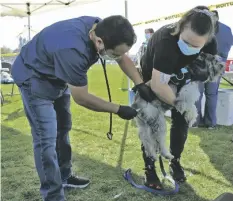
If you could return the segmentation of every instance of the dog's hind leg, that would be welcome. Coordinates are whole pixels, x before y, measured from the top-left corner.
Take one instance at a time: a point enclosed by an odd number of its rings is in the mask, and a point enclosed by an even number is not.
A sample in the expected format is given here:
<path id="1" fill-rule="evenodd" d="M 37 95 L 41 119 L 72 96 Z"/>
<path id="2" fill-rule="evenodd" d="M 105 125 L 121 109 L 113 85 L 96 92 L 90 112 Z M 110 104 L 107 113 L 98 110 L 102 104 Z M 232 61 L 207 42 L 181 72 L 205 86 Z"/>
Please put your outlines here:
<path id="1" fill-rule="evenodd" d="M 155 133 L 157 137 L 158 143 L 160 148 L 160 152 L 163 157 L 167 159 L 171 159 L 170 160 L 174 158 L 174 156 L 170 153 L 166 147 L 166 132 L 167 134 L 166 127 L 166 121 L 163 113 L 161 112 L 156 123 L 159 125 L 157 130 L 155 131 L 158 133 Z"/>
<path id="2" fill-rule="evenodd" d="M 150 107 L 150 113 L 154 115 L 144 119 L 145 120 L 145 127 L 144 132 L 147 131 L 142 136 L 141 140 L 143 140 L 145 145 L 146 150 L 154 157 L 156 157 L 156 154 L 159 153 L 164 157 L 168 159 L 172 159 L 173 157 L 170 153 L 166 147 L 166 121 L 165 119 L 163 110 L 154 107 Z M 147 143 L 144 142 L 146 141 Z"/>
<path id="3" fill-rule="evenodd" d="M 144 147 L 144 151 L 146 156 L 152 158 L 154 159 L 152 160 L 156 160 L 157 151 L 156 146 L 157 142 L 154 141 L 154 139 L 152 139 L 152 133 L 151 129 L 146 122 L 138 118 L 136 118 L 136 119 L 138 130 L 139 137 L 141 142 Z"/>

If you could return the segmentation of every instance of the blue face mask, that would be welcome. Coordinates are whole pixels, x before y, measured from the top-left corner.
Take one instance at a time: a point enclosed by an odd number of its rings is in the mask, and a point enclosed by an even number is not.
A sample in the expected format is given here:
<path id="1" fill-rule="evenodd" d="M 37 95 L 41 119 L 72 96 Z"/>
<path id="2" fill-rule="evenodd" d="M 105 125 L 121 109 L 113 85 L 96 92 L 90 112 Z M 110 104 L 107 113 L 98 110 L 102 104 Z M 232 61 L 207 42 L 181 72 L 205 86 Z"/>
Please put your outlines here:
<path id="1" fill-rule="evenodd" d="M 179 41 L 177 43 L 180 49 L 183 54 L 188 56 L 189 55 L 194 55 L 199 53 L 201 48 L 197 48 L 191 47 L 181 39 L 179 39 Z"/>
<path id="2" fill-rule="evenodd" d="M 146 40 L 149 40 L 151 36 L 151 34 L 150 33 L 146 33 L 145 36 Z"/>

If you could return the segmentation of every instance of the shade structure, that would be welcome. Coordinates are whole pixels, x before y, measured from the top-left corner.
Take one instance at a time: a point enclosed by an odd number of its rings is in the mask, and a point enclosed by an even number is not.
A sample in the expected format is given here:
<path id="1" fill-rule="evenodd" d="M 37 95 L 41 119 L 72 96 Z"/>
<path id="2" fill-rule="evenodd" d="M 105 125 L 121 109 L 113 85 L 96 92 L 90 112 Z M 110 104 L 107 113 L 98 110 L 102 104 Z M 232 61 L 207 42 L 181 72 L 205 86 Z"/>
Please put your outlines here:
<path id="1" fill-rule="evenodd" d="M 9 16 L 22 17 L 26 17 L 29 15 L 36 14 L 44 12 L 46 12 L 64 7 L 70 6 L 74 6 L 86 4 L 101 1 L 99 0 L 0 0 L 1 10 L 1 16 Z"/>
<path id="2" fill-rule="evenodd" d="M 7 16 L 22 17 L 27 17 L 28 19 L 28 38 L 30 41 L 31 37 L 30 34 L 31 32 L 30 28 L 31 29 L 30 25 L 31 15 L 41 14 L 42 13 L 51 11 L 65 7 L 77 6 L 100 1 L 101 0 L 0 0 L 1 10 L 1 17 Z"/>

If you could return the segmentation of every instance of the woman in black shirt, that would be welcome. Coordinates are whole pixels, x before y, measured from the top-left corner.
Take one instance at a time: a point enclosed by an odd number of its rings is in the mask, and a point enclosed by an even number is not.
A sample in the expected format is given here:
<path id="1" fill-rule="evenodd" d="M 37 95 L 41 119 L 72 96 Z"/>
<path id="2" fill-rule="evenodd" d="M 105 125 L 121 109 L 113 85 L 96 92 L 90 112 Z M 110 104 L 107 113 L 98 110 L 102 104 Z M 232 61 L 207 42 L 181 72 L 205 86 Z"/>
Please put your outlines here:
<path id="1" fill-rule="evenodd" d="M 198 6 L 186 13 L 177 23 L 164 26 L 155 32 L 148 43 L 147 50 L 141 61 L 143 79 L 150 84 L 152 90 L 160 100 L 162 100 L 173 107 L 176 96 L 168 85 L 170 79 L 174 79 L 173 75 L 179 73 L 182 68 L 188 65 L 197 58 L 201 51 L 207 53 L 215 55 L 217 52 L 217 45 L 214 37 L 215 27 L 215 20 L 212 12 L 210 12 L 208 8 L 203 6 Z M 170 148 L 171 154 L 175 157 L 170 162 L 170 168 L 171 174 L 176 181 L 182 182 L 186 180 L 186 176 L 180 163 L 180 159 L 188 133 L 188 125 L 184 118 L 184 116 L 175 109 L 172 109 L 172 123 L 170 133 Z M 158 189 L 163 188 L 156 173 L 154 164 L 156 159 L 149 157 L 147 157 L 143 146 L 142 144 L 143 157 L 145 164 L 145 174 L 146 176 L 145 185 L 151 188 Z M 183 87 L 178 84 L 178 88 Z"/>

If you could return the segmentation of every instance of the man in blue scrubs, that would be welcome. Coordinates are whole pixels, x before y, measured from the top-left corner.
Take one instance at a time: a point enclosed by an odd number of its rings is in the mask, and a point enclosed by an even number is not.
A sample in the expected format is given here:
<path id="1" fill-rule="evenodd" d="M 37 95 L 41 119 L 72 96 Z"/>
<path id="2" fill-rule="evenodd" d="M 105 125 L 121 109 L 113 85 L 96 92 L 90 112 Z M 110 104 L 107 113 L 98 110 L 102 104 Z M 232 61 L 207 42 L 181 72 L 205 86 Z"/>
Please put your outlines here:
<path id="1" fill-rule="evenodd" d="M 128 106 L 122 106 L 108 102 L 100 98 L 88 93 L 87 71 L 99 58 L 116 60 L 123 71 L 135 84 L 137 90 L 144 99 L 149 102 L 153 100 L 153 94 L 150 89 L 143 83 L 137 70 L 134 66 L 132 61 L 125 55 L 136 41 L 136 37 L 132 26 L 127 19 L 121 16 L 111 16 L 102 20 L 96 17 L 83 16 L 78 18 L 58 22 L 47 27 L 35 36 L 28 44 L 23 47 L 12 68 L 12 75 L 16 83 L 20 90 L 26 115 L 30 124 L 33 138 L 35 163 L 41 184 L 41 193 L 44 201 L 64 201 L 64 187 L 85 188 L 89 183 L 89 179 L 79 178 L 73 175 L 71 169 L 71 149 L 68 134 L 71 129 L 70 92 L 75 102 L 80 105 L 93 111 L 113 113 L 124 119 L 132 119 L 138 114 L 134 109 Z"/>
<path id="2" fill-rule="evenodd" d="M 195 126 L 204 126 L 210 129 L 214 129 L 217 123 L 216 112 L 218 96 L 218 91 L 221 78 L 220 76 L 217 82 L 200 83 L 199 85 L 200 95 L 201 93 L 199 100 L 196 104 L 198 111 L 198 117 Z M 221 57 L 223 62 L 226 62 L 231 48 L 233 45 L 233 37 L 232 32 L 230 27 L 224 24 L 219 21 L 219 16 L 217 11 L 212 11 L 214 12 L 217 19 L 216 30 L 217 50 L 217 54 Z M 204 116 L 202 119 L 201 110 L 201 102 L 203 95 L 204 92 L 206 97 Z"/>

